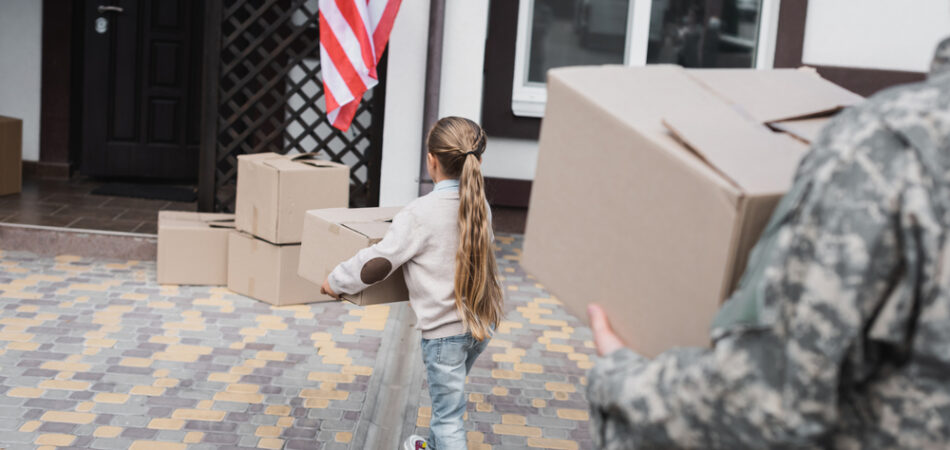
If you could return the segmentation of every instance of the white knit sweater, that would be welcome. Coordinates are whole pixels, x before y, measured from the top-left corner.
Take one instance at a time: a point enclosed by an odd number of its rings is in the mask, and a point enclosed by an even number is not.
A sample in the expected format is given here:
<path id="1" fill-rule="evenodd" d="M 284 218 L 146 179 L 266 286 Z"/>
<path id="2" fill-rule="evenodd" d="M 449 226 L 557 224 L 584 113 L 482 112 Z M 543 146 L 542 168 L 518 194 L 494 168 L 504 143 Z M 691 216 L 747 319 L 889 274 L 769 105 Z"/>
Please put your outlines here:
<path id="1" fill-rule="evenodd" d="M 408 205 L 393 219 L 392 224 L 382 241 L 357 253 L 354 257 L 336 267 L 328 277 L 331 289 L 337 293 L 354 294 L 388 277 L 394 269 L 403 266 L 410 298 L 409 302 L 417 317 L 417 328 L 421 330 L 423 338 L 430 339 L 459 335 L 466 332 L 457 312 L 454 291 L 455 260 L 458 243 L 458 221 L 459 195 L 456 190 L 438 190 L 417 199 Z"/>

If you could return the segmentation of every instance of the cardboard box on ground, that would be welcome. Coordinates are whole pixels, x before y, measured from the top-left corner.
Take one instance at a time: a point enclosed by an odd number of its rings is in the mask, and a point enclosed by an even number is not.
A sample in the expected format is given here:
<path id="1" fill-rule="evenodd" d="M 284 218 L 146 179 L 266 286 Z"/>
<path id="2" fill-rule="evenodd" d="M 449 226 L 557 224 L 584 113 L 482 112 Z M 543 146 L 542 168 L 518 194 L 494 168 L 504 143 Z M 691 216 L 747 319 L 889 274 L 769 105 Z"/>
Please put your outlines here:
<path id="1" fill-rule="evenodd" d="M 709 346 L 709 326 L 722 301 L 732 292 L 744 269 L 747 258 L 776 205 L 789 186 L 801 157 L 830 115 L 862 98 L 829 82 L 810 70 L 687 70 L 673 66 L 638 68 L 606 66 L 555 69 L 549 72 L 547 104 L 527 224 L 523 265 L 576 315 L 585 318 L 588 302 L 603 304 L 616 331 L 639 353 L 651 357 L 676 346 Z"/>
<path id="2" fill-rule="evenodd" d="M 303 240 L 299 264 L 299 276 L 320 285 L 337 265 L 349 259 L 362 249 L 370 246 L 382 240 L 392 220 L 402 207 L 383 208 L 335 209 L 312 210 L 306 213 L 303 231 Z M 357 294 L 343 296 L 343 298 L 357 305 L 367 305 L 396 302 L 408 300 L 408 293 L 403 274 L 403 270 L 400 266 L 386 279 Z"/>
<path id="3" fill-rule="evenodd" d="M 157 279 L 160 284 L 201 285 L 226 285 L 228 280 L 228 233 L 234 229 L 234 216 L 230 214 L 221 214 L 175 211 L 160 211 L 158 222 Z"/>
<path id="4" fill-rule="evenodd" d="M 20 192 L 22 188 L 22 120 L 10 117 L 0 116 L 0 195 L 6 195 Z"/>

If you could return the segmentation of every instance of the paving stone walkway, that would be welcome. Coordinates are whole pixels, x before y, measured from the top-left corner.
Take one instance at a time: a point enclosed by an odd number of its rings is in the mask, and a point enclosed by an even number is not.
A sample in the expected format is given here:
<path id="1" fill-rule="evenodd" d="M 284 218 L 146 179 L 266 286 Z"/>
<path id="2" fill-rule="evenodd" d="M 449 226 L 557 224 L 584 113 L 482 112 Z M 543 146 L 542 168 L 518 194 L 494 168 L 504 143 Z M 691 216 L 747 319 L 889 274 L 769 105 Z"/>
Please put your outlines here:
<path id="1" fill-rule="evenodd" d="M 394 306 L 359 307 L 336 302 L 276 308 L 217 287 L 160 286 L 155 283 L 155 262 L 115 261 L 67 256 L 44 258 L 25 252 L 0 252 L 0 448 L 86 448 L 113 449 L 240 448 L 335 449 L 364 447 L 366 423 L 375 405 L 373 376 L 383 358 L 377 358 Z M 509 313 L 490 346 L 471 372 L 468 420 L 470 448 L 590 448 L 583 386 L 593 350 L 589 332 L 519 268 L 521 237 L 499 236 L 499 262 L 506 284 Z M 408 405 L 404 429 L 427 433 L 429 409 L 423 378 L 417 377 L 419 405 Z"/>

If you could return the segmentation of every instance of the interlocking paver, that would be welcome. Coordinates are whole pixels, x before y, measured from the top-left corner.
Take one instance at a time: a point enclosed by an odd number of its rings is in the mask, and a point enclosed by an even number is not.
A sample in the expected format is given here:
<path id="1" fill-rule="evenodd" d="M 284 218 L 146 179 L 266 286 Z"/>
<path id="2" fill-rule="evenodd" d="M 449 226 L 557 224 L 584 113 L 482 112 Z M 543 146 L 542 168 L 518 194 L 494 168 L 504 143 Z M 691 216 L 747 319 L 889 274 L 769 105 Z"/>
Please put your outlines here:
<path id="1" fill-rule="evenodd" d="M 335 302 L 277 308 L 215 287 L 157 286 L 154 262 L 101 260 L 66 255 L 53 258 L 0 250 L 0 394 L 0 432 L 7 448 L 33 448 L 46 443 L 105 449 L 150 448 L 311 448 L 343 449 L 361 442 L 357 431 L 369 412 L 363 410 L 390 310 L 387 305 L 365 308 Z M 497 255 L 507 297 L 507 316 L 469 377 L 468 436 L 471 449 L 536 448 L 590 448 L 584 385 L 594 349 L 589 331 L 519 267 L 521 237 L 499 235 Z M 422 390 L 416 416 L 406 417 L 407 427 L 425 436 L 430 414 L 424 380 L 419 380 Z"/>

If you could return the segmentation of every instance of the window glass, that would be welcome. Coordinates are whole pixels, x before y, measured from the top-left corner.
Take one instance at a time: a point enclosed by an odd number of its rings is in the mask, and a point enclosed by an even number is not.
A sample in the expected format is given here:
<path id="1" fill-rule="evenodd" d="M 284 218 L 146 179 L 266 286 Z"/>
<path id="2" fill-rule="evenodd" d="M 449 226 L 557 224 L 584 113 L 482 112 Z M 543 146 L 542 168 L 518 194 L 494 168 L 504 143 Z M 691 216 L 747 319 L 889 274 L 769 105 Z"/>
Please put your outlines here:
<path id="1" fill-rule="evenodd" d="M 627 37 L 627 23 L 629 0 L 534 0 L 530 28 L 530 45 L 526 74 L 528 83 L 545 83 L 545 73 L 550 69 L 563 66 L 582 65 L 623 64 Z"/>
<path id="2" fill-rule="evenodd" d="M 647 63 L 652 64 L 668 63 L 681 65 L 685 67 L 742 67 L 749 68 L 754 67 L 761 6 L 761 0 L 652 0 Z"/>

